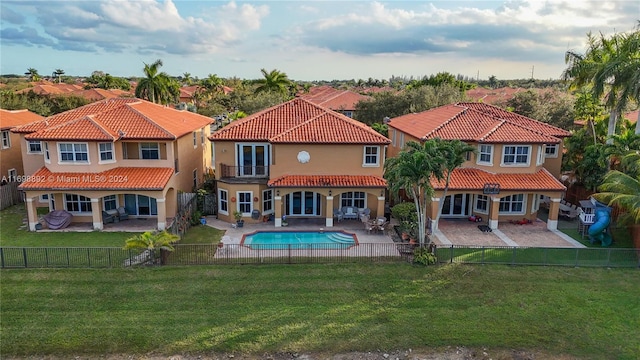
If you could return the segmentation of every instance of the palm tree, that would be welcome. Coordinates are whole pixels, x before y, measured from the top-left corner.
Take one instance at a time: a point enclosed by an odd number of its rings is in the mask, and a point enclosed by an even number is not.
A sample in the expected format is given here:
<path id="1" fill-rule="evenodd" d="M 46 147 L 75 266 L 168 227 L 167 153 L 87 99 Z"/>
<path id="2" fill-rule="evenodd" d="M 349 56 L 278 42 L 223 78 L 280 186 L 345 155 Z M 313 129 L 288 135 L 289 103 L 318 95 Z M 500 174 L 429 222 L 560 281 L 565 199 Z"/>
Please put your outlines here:
<path id="1" fill-rule="evenodd" d="M 179 240 L 179 236 L 171 234 L 166 231 L 154 232 L 148 231 L 127 239 L 123 249 L 127 250 L 131 249 L 135 249 L 147 251 L 149 255 L 151 264 L 155 264 L 158 254 L 162 251 L 173 251 L 175 250 L 172 244 Z"/>
<path id="2" fill-rule="evenodd" d="M 404 189 L 414 202 L 418 219 L 418 236 L 420 245 L 424 245 L 426 234 L 425 235 L 427 206 L 431 200 L 434 190 L 431 184 L 431 179 L 434 175 L 439 178 L 443 178 L 442 169 L 443 158 L 438 155 L 438 150 L 434 141 L 427 141 L 422 144 L 412 141 L 406 144 L 405 149 L 399 153 L 397 157 L 387 159 L 384 171 L 384 176 L 387 180 L 392 193 L 397 194 L 400 189 Z"/>
<path id="3" fill-rule="evenodd" d="M 593 195 L 597 200 L 607 204 L 610 206 L 615 205 L 624 210 L 626 213 L 619 218 L 620 223 L 640 224 L 640 174 L 635 177 L 616 170 L 608 172 L 599 188 L 600 192 Z"/>
<path id="4" fill-rule="evenodd" d="M 159 68 L 163 65 L 162 60 L 158 59 L 154 63 L 150 64 L 144 63 L 145 65 L 143 70 L 146 77 L 140 80 L 135 90 L 135 96 L 139 98 L 145 99 L 155 103 L 167 104 L 172 101 L 175 102 L 179 93 L 179 86 L 178 84 L 177 95 L 175 89 L 171 89 L 176 86 L 171 84 L 171 80 L 167 74 L 163 72 L 159 72 Z"/>
<path id="5" fill-rule="evenodd" d="M 38 74 L 38 70 L 37 70 L 34 68 L 28 68 L 27 72 L 25 72 L 25 75 L 29 76 L 30 81 L 37 81 L 40 79 L 40 75 Z"/>
<path id="6" fill-rule="evenodd" d="M 188 86 L 191 85 L 193 80 L 190 73 L 189 72 L 185 72 L 184 74 L 183 72 L 183 78 L 182 80 L 183 84 L 188 85 Z"/>
<path id="7" fill-rule="evenodd" d="M 613 143 L 611 137 L 615 132 L 617 118 L 626 105 L 629 99 L 639 100 L 640 65 L 638 46 L 638 31 L 630 35 L 615 34 L 610 38 L 606 38 L 602 33 L 598 38 L 588 33 L 588 48 L 584 55 L 569 51 L 565 55 L 565 61 L 568 65 L 561 76 L 566 80 L 571 80 L 573 88 L 591 85 L 591 92 L 594 99 L 600 99 L 604 94 L 605 100 L 605 105 L 610 112 L 607 143 Z"/>
<path id="8" fill-rule="evenodd" d="M 275 69 L 268 73 L 265 69 L 260 69 L 264 77 L 256 82 L 260 85 L 256 88 L 256 92 L 262 92 L 273 91 L 280 92 L 283 94 L 287 94 L 291 83 L 286 74 Z"/>
<path id="9" fill-rule="evenodd" d="M 56 69 L 53 74 L 55 76 L 58 78 L 58 83 L 61 83 L 61 75 L 65 74 L 65 71 L 61 69 Z"/>
<path id="10" fill-rule="evenodd" d="M 438 212 L 435 219 L 437 225 L 440 218 L 444 204 L 444 200 L 446 197 L 452 173 L 455 169 L 460 167 L 466 160 L 466 154 L 470 152 L 476 152 L 476 148 L 460 140 L 453 140 L 445 141 L 438 139 L 433 139 L 435 142 L 441 157 L 443 158 L 442 164 L 442 179 L 436 176 L 437 180 L 445 180 L 445 185 L 442 197 L 442 202 L 440 200 Z"/>

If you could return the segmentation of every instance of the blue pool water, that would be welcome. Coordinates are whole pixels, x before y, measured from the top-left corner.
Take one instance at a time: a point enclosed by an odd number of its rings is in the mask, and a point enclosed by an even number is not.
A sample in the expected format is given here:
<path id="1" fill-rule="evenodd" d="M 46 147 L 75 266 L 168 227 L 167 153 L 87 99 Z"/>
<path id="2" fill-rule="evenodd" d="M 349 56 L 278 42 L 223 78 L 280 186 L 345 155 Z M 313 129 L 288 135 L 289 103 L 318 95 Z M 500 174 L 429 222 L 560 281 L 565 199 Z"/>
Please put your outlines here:
<path id="1" fill-rule="evenodd" d="M 357 244 L 355 235 L 342 232 L 333 231 L 313 232 L 277 232 L 266 231 L 245 235 L 241 243 L 253 249 L 285 249 L 289 248 L 294 249 L 343 249 Z"/>

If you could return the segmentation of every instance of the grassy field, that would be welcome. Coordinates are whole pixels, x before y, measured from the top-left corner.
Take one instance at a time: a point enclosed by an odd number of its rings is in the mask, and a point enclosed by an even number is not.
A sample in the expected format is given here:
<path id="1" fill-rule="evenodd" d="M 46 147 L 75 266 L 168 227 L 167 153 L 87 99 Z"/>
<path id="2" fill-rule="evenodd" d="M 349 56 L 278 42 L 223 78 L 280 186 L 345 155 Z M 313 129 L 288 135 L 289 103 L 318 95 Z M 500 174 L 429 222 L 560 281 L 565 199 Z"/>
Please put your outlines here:
<path id="1" fill-rule="evenodd" d="M 56 354 L 65 357 L 73 354 L 158 353 L 165 354 L 211 352 L 261 353 L 281 351 L 336 352 L 463 346 L 496 349 L 539 349 L 554 354 L 565 354 L 588 359 L 636 359 L 640 351 L 640 271 L 633 269 L 603 269 L 453 265 L 432 267 L 418 267 L 399 262 L 395 264 L 293 265 L 148 268 L 101 270 L 3 270 L 0 291 L 1 344 L 3 356 Z"/>

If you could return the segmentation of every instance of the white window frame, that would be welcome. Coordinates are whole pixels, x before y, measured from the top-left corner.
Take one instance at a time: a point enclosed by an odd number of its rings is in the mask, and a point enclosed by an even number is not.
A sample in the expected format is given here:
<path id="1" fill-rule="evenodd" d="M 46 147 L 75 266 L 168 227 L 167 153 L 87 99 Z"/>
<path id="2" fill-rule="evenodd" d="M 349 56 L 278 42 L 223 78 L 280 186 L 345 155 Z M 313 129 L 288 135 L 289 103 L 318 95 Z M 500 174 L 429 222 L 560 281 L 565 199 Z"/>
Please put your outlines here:
<path id="1" fill-rule="evenodd" d="M 533 198 L 532 206 L 531 208 L 531 212 L 537 212 L 539 209 L 540 202 L 544 196 L 545 195 L 537 194 L 532 194 Z"/>
<path id="2" fill-rule="evenodd" d="M 193 131 L 193 145 L 194 149 L 197 148 L 197 131 Z"/>
<path id="3" fill-rule="evenodd" d="M 3 149 L 7 149 L 11 147 L 11 143 L 10 132 L 9 130 L 3 130 L 2 133 L 2 147 Z"/>
<path id="4" fill-rule="evenodd" d="M 500 215 L 521 215 L 525 214 L 527 205 L 526 203 L 527 197 L 523 194 L 515 194 L 513 195 L 505 196 L 500 199 L 499 212 Z M 513 206 L 521 202 L 521 211 L 513 211 Z M 500 210 L 506 203 L 510 210 Z M 521 199 L 514 199 L 514 197 L 521 197 Z"/>
<path id="5" fill-rule="evenodd" d="M 345 192 L 340 194 L 340 207 L 346 206 L 350 206 L 360 208 L 367 208 L 367 195 L 365 192 L 355 191 L 351 191 L 349 192 Z M 361 204 L 363 206 L 358 206 L 357 204 Z"/>
<path id="6" fill-rule="evenodd" d="M 114 143 L 108 142 L 104 142 L 102 143 L 98 143 L 99 163 L 100 164 L 109 163 L 113 163 L 117 160 L 115 158 Z M 103 153 L 106 154 L 110 153 L 111 155 L 111 159 L 103 160 L 102 157 Z M 111 149 L 107 150 L 102 150 L 102 145 L 109 145 Z"/>
<path id="7" fill-rule="evenodd" d="M 396 144 L 397 131 L 396 129 L 392 129 L 392 146 L 394 146 L 395 148 Z"/>
<path id="8" fill-rule="evenodd" d="M 488 144 L 479 144 L 478 147 L 478 153 L 476 161 L 477 164 L 482 165 L 487 165 L 491 166 L 493 165 L 493 161 L 494 145 Z M 489 161 L 482 160 L 483 156 L 484 155 L 485 155 L 489 157 Z"/>
<path id="9" fill-rule="evenodd" d="M 501 160 L 501 166 L 508 167 L 526 167 L 530 166 L 531 159 L 532 153 L 532 149 L 531 145 L 503 145 L 503 148 Z M 516 161 L 519 156 L 523 156 L 523 154 L 518 153 L 519 148 L 527 149 L 526 159 L 526 163 Z M 514 160 L 513 162 L 505 162 L 505 156 L 513 156 Z M 514 148 L 515 152 L 514 154 L 506 154 L 508 148 Z"/>
<path id="10" fill-rule="evenodd" d="M 83 165 L 86 164 L 90 164 L 90 157 L 89 146 L 87 142 L 72 143 L 70 142 L 60 142 L 57 147 L 58 153 L 58 164 L 79 164 Z M 61 145 L 71 145 L 72 147 L 71 153 L 73 154 L 73 160 L 62 160 L 62 152 Z M 83 144 L 86 150 L 86 153 L 87 160 L 76 160 L 77 154 L 81 154 L 85 152 L 77 150 L 75 146 L 81 146 Z M 64 151 L 65 153 L 69 153 L 69 151 Z"/>
<path id="11" fill-rule="evenodd" d="M 64 209 L 69 212 L 73 214 L 92 214 L 92 207 L 91 198 L 76 194 L 71 194 L 65 193 L 63 196 Z M 68 205 L 69 203 L 76 204 L 78 207 L 79 211 L 74 211 L 69 209 Z M 82 211 L 83 204 L 88 204 L 86 211 Z M 70 201 L 68 198 L 69 195 L 72 199 Z"/>
<path id="12" fill-rule="evenodd" d="M 490 197 L 486 195 L 475 195 L 474 199 L 473 200 L 473 211 L 478 213 L 487 214 L 490 207 L 491 206 Z M 486 202 L 485 203 L 485 205 L 486 209 L 482 209 L 478 207 L 478 205 L 480 201 Z"/>
<path id="13" fill-rule="evenodd" d="M 27 142 L 27 153 L 30 154 L 41 154 L 43 153 L 43 149 L 42 143 L 41 141 L 31 140 L 26 140 Z M 32 149 L 32 145 L 37 146 L 39 146 L 40 150 L 38 151 L 33 151 Z"/>
<path id="14" fill-rule="evenodd" d="M 48 202 L 49 200 L 49 195 L 51 194 L 43 194 L 39 196 L 39 202 Z"/>
<path id="15" fill-rule="evenodd" d="M 380 146 L 364 146 L 363 153 L 363 167 L 379 167 L 380 165 Z M 375 154 L 368 153 L 368 150 L 373 150 L 371 149 L 375 149 Z M 375 157 L 375 162 L 369 162 L 366 160 L 370 159 L 373 160 Z"/>
<path id="16" fill-rule="evenodd" d="M 401 149 L 404 148 L 405 142 L 405 136 L 404 132 L 400 132 L 399 146 Z"/>
<path id="17" fill-rule="evenodd" d="M 262 213 L 265 214 L 273 214 L 274 212 L 274 202 L 273 191 L 272 189 L 262 190 Z"/>
<path id="18" fill-rule="evenodd" d="M 236 210 L 241 212 L 244 218 L 246 216 L 251 216 L 251 212 L 253 211 L 253 191 L 236 191 Z M 245 209 L 241 209 L 241 205 L 245 205 Z M 248 213 L 242 210 L 247 210 L 248 205 Z"/>
<path id="19" fill-rule="evenodd" d="M 544 164 L 545 159 L 544 146 L 542 145 L 538 145 L 537 148 L 537 158 L 536 165 L 540 165 Z"/>
<path id="20" fill-rule="evenodd" d="M 118 206 L 118 196 L 116 195 L 105 195 L 103 198 L 103 210 L 107 211 L 110 210 L 117 210 Z M 113 200 L 114 205 L 113 209 L 107 209 L 107 202 L 112 202 Z"/>
<path id="21" fill-rule="evenodd" d="M 547 144 L 546 143 L 544 153 L 545 151 L 545 157 L 548 158 L 557 158 L 558 156 L 559 148 L 559 144 Z M 553 151 L 549 152 L 550 149 L 553 149 Z"/>
<path id="22" fill-rule="evenodd" d="M 201 134 L 200 139 L 201 137 L 201 146 L 204 146 L 205 142 L 205 128 L 202 128 L 200 134 Z"/>
<path id="23" fill-rule="evenodd" d="M 222 214 L 227 215 L 229 214 L 229 200 L 228 191 L 224 189 L 219 189 L 218 192 L 218 212 Z"/>
<path id="24" fill-rule="evenodd" d="M 161 160 L 160 145 L 158 142 L 142 142 L 140 143 L 139 144 L 139 159 L 142 160 Z M 143 150 L 146 151 L 152 151 L 156 150 L 159 157 L 155 158 L 143 158 Z M 152 145 L 150 144 L 154 144 L 156 148 L 154 149 L 149 147 L 144 149 L 143 148 L 144 145 Z"/>
<path id="25" fill-rule="evenodd" d="M 49 149 L 48 142 L 44 142 L 44 159 L 46 163 L 50 163 L 50 154 Z"/>

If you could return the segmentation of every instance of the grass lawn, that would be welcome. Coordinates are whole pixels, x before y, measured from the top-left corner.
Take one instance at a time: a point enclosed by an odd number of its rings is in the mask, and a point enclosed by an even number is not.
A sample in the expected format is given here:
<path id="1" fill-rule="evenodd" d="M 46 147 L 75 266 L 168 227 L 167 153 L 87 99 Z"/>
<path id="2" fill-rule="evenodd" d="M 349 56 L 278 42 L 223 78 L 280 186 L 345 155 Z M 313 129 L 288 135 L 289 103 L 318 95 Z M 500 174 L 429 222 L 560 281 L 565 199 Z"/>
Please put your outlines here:
<path id="1" fill-rule="evenodd" d="M 636 359 L 640 351 L 640 300 L 640 271 L 633 269 L 607 269 L 449 265 L 445 266 L 419 267 L 403 263 L 390 264 L 296 265 L 143 268 L 100 270 L 71 269 L 49 270 L 3 270 L 0 286 L 1 343 L 3 356 L 100 354 L 233 352 L 259 354 L 282 351 L 335 353 L 339 352 L 437 348 L 451 345 L 495 349 L 539 350 L 556 355 L 564 354 L 591 359 Z"/>
<path id="2" fill-rule="evenodd" d="M 26 210 L 23 203 L 0 211 L 0 246 L 5 247 L 122 247 L 127 239 L 138 234 L 127 232 L 104 232 L 100 231 L 86 232 L 29 232 L 23 221 L 26 217 Z M 224 232 L 205 226 L 197 226 L 190 229 L 180 243 L 186 244 L 199 243 L 218 243 Z"/>
<path id="3" fill-rule="evenodd" d="M 87 232 L 29 232 L 27 225 L 23 221 L 26 217 L 26 210 L 23 204 L 19 204 L 0 211 L 0 246 L 7 247 L 122 247 L 126 239 L 136 234 L 125 232 L 103 232 L 99 231 Z"/>

